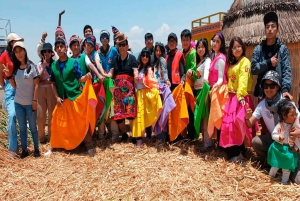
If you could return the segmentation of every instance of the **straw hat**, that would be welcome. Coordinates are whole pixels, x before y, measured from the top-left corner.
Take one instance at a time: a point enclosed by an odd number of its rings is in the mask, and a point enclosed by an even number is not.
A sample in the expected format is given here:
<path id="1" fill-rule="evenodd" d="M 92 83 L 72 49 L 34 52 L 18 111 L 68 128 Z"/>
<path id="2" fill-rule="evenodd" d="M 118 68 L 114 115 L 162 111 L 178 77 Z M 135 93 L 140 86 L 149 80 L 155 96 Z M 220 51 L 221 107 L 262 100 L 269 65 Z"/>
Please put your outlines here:
<path id="1" fill-rule="evenodd" d="M 121 43 L 127 40 L 127 37 L 125 37 L 124 33 L 120 33 L 118 34 L 118 38 L 116 42 L 117 43 Z"/>

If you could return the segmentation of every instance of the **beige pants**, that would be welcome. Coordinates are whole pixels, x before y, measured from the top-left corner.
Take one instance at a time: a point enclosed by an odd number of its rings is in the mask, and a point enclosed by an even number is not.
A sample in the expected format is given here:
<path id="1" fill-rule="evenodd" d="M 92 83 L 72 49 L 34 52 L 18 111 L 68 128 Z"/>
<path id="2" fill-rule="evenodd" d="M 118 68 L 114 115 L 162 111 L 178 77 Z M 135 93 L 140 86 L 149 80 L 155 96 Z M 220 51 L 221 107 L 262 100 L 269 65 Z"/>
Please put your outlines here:
<path id="1" fill-rule="evenodd" d="M 40 142 L 43 142 L 45 139 L 45 129 L 47 117 L 47 110 L 48 112 L 48 134 L 50 139 L 51 133 L 51 127 L 52 113 L 56 104 L 56 99 L 54 95 L 51 87 L 41 87 L 40 85 L 39 90 L 38 104 L 37 111 L 37 115 L 38 133 Z"/>

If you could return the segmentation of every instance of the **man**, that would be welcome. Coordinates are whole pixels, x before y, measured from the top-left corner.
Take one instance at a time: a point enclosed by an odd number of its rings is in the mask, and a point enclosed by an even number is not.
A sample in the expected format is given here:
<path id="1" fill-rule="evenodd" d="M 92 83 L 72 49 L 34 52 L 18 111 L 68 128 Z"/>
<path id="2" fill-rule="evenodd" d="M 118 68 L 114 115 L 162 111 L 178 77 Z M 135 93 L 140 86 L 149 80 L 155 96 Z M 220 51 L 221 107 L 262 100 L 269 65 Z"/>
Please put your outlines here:
<path id="1" fill-rule="evenodd" d="M 183 50 L 182 50 L 185 60 L 185 72 L 187 77 L 186 80 L 191 86 L 192 88 L 193 80 L 193 75 L 197 75 L 196 70 L 196 58 L 195 60 L 196 55 L 196 51 L 191 45 L 192 34 L 191 34 L 190 30 L 186 29 L 184 29 L 181 33 L 181 41 Z M 188 104 L 189 123 L 187 127 L 187 138 L 191 140 L 195 138 L 196 131 L 194 127 L 194 108 L 193 108 L 189 105 Z"/>
<path id="2" fill-rule="evenodd" d="M 267 13 L 264 17 L 264 21 L 265 29 L 266 40 L 263 40 L 260 44 L 256 46 L 253 52 L 252 59 L 251 67 L 251 71 L 253 75 L 258 75 L 257 80 L 254 92 L 254 96 L 259 98 L 259 102 L 263 97 L 263 91 L 260 85 L 262 79 L 266 72 L 270 70 L 274 70 L 278 72 L 280 77 L 281 91 L 283 97 L 288 97 L 292 100 L 292 96 L 288 93 L 291 91 L 292 81 L 292 74 L 290 61 L 290 57 L 288 49 L 277 37 L 277 33 L 279 33 L 278 17 L 276 13 L 272 11 Z M 266 132 L 267 130 L 264 122 L 261 122 L 263 131 Z"/>
<path id="3" fill-rule="evenodd" d="M 155 54 L 154 50 L 154 46 L 153 43 L 154 45 L 153 35 L 150 33 L 146 33 L 144 37 L 145 39 L 145 46 L 150 50 L 151 56 L 150 54 L 151 58 L 150 63 L 152 67 L 154 63 L 154 54 Z M 137 59 L 138 63 L 139 62 L 141 54 L 142 53 L 140 53 Z"/>
<path id="4" fill-rule="evenodd" d="M 265 99 L 260 102 L 257 106 L 254 113 L 249 107 L 246 112 L 245 119 L 247 127 L 251 128 L 256 122 L 262 118 L 266 123 L 268 129 L 267 133 L 262 133 L 262 135 L 254 137 L 252 140 L 252 144 L 253 148 L 257 155 L 258 159 L 263 166 L 266 162 L 268 150 L 273 141 L 271 134 L 278 122 L 277 106 L 278 102 L 282 99 L 280 77 L 276 71 L 272 70 L 267 72 L 261 81 L 261 86 L 265 95 Z M 291 180 L 300 183 L 300 159 L 298 162 L 298 167 L 295 172 L 290 176 Z M 292 129 L 291 134 L 298 138 L 300 135 L 300 129 Z M 299 118 L 299 112 L 296 108 L 298 115 Z"/>
<path id="5" fill-rule="evenodd" d="M 42 37 L 39 43 L 38 42 L 37 48 L 38 56 L 42 59 L 41 51 L 43 46 L 46 41 L 47 33 L 45 30 L 42 35 Z M 58 26 L 55 31 L 55 40 L 59 38 L 61 38 L 65 40 L 66 41 L 65 33 L 64 33 L 63 29 L 59 26 Z M 71 57 L 72 55 L 72 53 L 70 49 L 68 48 L 66 52 L 67 56 Z M 53 50 L 54 52 L 56 54 L 52 57 L 55 62 L 58 58 L 59 58 L 55 51 L 54 50 L 54 48 Z M 68 45 L 66 42 L 66 47 L 68 47 Z"/>

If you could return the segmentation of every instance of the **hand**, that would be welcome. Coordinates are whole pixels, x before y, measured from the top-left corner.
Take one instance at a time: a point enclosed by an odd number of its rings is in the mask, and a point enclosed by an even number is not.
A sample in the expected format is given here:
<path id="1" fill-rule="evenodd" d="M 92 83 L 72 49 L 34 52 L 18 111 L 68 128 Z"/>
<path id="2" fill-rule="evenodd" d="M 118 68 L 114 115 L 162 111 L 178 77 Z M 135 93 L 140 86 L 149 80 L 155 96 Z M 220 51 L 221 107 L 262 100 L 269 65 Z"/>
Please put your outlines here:
<path id="1" fill-rule="evenodd" d="M 247 107 L 248 104 L 246 104 L 246 109 L 247 108 L 246 110 L 245 118 L 248 119 L 250 119 L 252 117 L 252 113 L 253 113 L 251 108 L 249 108 L 249 105 L 248 108 Z"/>
<path id="2" fill-rule="evenodd" d="M 57 97 L 56 100 L 57 100 L 57 104 L 58 106 L 62 106 L 63 104 L 63 100 L 59 97 Z"/>
<path id="3" fill-rule="evenodd" d="M 32 112 L 36 111 L 37 109 L 37 101 L 32 101 Z"/>
<path id="4" fill-rule="evenodd" d="M 292 142 L 291 140 L 287 143 L 289 143 L 290 147 L 294 147 L 295 144 L 293 140 Z"/>
<path id="5" fill-rule="evenodd" d="M 293 98 L 288 92 L 284 92 L 282 95 L 283 98 L 288 97 L 291 101 Z"/>
<path id="6" fill-rule="evenodd" d="M 43 61 L 42 66 L 44 69 L 46 68 L 48 64 L 47 63 L 45 56 L 42 56 Z"/>
<path id="7" fill-rule="evenodd" d="M 169 80 L 167 80 L 166 83 L 168 87 L 171 87 L 171 84 Z"/>
<path id="8" fill-rule="evenodd" d="M 298 128 L 292 127 L 290 130 L 290 136 L 294 138 L 300 137 L 300 129 Z"/>
<path id="9" fill-rule="evenodd" d="M 279 137 L 279 141 L 282 142 L 284 140 L 284 136 L 280 135 Z"/>
<path id="10" fill-rule="evenodd" d="M 271 59 L 272 66 L 275 67 L 277 66 L 278 61 L 277 56 L 277 52 Z"/>
<path id="11" fill-rule="evenodd" d="M 7 77 L 11 76 L 10 72 L 8 68 L 8 64 L 6 65 L 3 64 L 4 67 L 3 72 L 5 73 L 6 77 Z"/>
<path id="12" fill-rule="evenodd" d="M 191 78 L 193 74 L 193 71 L 190 69 L 189 69 L 186 74 L 187 76 Z"/>
<path id="13" fill-rule="evenodd" d="M 113 78 L 112 77 L 112 73 L 110 71 L 107 75 L 107 77 Z"/>
<path id="14" fill-rule="evenodd" d="M 180 84 L 183 85 L 184 85 L 185 82 L 183 81 L 182 80 Z"/>
<path id="15" fill-rule="evenodd" d="M 245 106 L 245 101 L 246 100 L 242 99 L 238 102 L 243 106 Z M 248 107 L 249 109 L 249 106 Z"/>
<path id="16" fill-rule="evenodd" d="M 42 35 L 42 40 L 44 40 L 44 42 L 47 36 L 47 32 L 45 30 Z"/>

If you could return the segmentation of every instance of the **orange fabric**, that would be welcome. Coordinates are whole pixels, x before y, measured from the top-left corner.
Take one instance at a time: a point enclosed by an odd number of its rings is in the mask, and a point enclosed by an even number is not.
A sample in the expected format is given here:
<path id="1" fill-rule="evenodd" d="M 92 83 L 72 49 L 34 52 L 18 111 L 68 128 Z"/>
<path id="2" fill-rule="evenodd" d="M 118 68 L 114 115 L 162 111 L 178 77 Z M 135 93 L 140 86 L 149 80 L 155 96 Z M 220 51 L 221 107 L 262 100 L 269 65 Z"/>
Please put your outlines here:
<path id="1" fill-rule="evenodd" d="M 174 141 L 178 136 L 187 126 L 189 122 L 189 118 L 188 114 L 187 103 L 183 86 L 180 84 L 173 90 L 172 95 L 174 99 L 176 106 L 170 113 L 169 116 L 169 120 L 168 124 L 169 128 L 170 141 Z"/>
<path id="2" fill-rule="evenodd" d="M 149 67 L 148 72 L 146 76 L 144 76 L 143 82 L 146 87 L 151 89 L 153 88 L 157 88 L 158 90 L 159 86 L 156 79 L 155 78 L 154 74 L 152 70 L 152 68 L 151 70 Z"/>
<path id="3" fill-rule="evenodd" d="M 228 92 L 228 88 L 226 84 L 225 84 L 223 85 L 222 85 L 216 89 L 213 89 L 211 92 L 211 101 L 210 112 L 207 130 L 210 138 L 217 138 L 215 131 L 214 133 L 214 128 L 220 130 L 222 124 L 222 120 L 224 113 L 225 106 L 228 100 L 229 95 Z"/>
<path id="4" fill-rule="evenodd" d="M 88 79 L 85 84 L 82 93 L 73 101 L 65 99 L 62 106 L 58 106 L 56 105 L 52 115 L 51 138 L 50 143 L 52 148 L 63 148 L 69 150 L 76 148 L 84 139 L 89 129 L 90 129 L 91 136 L 93 134 L 96 122 L 95 114 L 95 110 L 97 103 L 97 99 L 90 79 Z"/>
<path id="5" fill-rule="evenodd" d="M 183 54 L 181 51 L 177 50 L 174 56 L 174 58 L 172 62 L 172 69 L 171 67 L 172 75 L 172 84 L 180 84 L 181 80 L 179 67 L 180 63 L 180 60 Z M 168 63 L 168 57 L 169 57 L 167 54 L 166 59 L 166 63 Z"/>
<path id="6" fill-rule="evenodd" d="M 195 108 L 196 103 L 192 88 L 191 86 L 194 86 L 189 84 L 191 83 L 187 81 L 186 83 L 185 81 L 185 94 L 187 105 L 192 109 L 193 113 Z M 191 79 L 186 79 L 189 80 Z"/>

